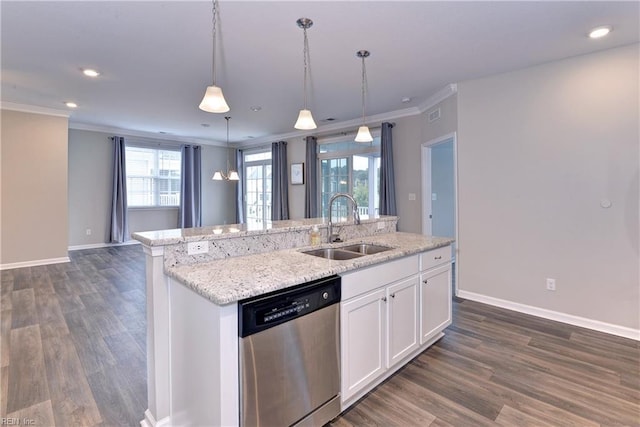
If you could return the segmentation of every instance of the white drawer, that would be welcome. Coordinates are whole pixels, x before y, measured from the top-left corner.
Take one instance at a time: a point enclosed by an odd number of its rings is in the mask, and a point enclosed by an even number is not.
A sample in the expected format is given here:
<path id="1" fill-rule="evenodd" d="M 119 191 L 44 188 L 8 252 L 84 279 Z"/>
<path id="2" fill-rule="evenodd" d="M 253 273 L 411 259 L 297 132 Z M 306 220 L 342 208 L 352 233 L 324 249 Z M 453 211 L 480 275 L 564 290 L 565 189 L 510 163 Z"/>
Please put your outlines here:
<path id="1" fill-rule="evenodd" d="M 421 263 L 421 271 L 423 271 L 442 264 L 447 263 L 451 261 L 451 246 L 447 244 L 447 246 L 435 249 L 425 252 L 420 255 Z"/>
<path id="2" fill-rule="evenodd" d="M 343 301 L 389 284 L 419 272 L 419 258 L 417 254 L 354 271 L 342 274 L 341 290 L 342 300 Z"/>

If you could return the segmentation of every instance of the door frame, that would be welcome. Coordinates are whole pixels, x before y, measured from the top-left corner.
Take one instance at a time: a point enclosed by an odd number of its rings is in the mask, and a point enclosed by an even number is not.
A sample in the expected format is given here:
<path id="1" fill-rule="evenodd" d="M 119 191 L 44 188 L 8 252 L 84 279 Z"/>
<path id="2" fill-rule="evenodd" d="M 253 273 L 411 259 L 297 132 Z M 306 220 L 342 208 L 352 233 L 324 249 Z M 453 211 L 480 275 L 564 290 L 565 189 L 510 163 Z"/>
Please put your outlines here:
<path id="1" fill-rule="evenodd" d="M 458 266 L 457 257 L 458 249 L 459 224 L 458 220 L 459 204 L 458 173 L 457 133 L 455 131 L 430 140 L 421 144 L 421 166 L 422 200 L 422 213 L 421 217 L 422 229 L 422 234 L 426 235 L 430 235 L 432 231 L 432 223 L 429 217 L 432 205 L 432 191 L 431 174 L 429 168 L 431 164 L 431 153 L 433 146 L 452 140 L 453 146 L 454 192 L 454 235 L 455 241 L 452 245 L 453 249 L 452 254 L 452 260 L 454 263 L 455 284 L 454 288 L 456 296 L 458 291 Z"/>

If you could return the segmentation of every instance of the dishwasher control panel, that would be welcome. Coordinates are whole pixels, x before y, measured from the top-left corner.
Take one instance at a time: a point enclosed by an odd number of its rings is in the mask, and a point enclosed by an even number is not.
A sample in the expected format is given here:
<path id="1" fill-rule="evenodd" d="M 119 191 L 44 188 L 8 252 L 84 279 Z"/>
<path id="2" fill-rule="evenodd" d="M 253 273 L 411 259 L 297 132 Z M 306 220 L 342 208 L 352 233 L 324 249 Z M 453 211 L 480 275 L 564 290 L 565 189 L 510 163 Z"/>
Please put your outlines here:
<path id="1" fill-rule="evenodd" d="M 341 281 L 339 276 L 332 276 L 273 293 L 239 301 L 239 336 L 244 337 L 250 335 L 313 312 L 322 308 L 340 301 L 341 294 L 340 289 Z"/>

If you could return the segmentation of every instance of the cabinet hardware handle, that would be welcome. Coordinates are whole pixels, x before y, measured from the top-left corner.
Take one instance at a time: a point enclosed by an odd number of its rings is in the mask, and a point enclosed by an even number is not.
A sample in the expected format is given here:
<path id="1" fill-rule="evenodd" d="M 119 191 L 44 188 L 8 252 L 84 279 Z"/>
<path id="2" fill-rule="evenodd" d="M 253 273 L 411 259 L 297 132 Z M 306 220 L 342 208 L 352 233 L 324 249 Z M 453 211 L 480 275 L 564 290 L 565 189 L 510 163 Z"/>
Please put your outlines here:
<path id="1" fill-rule="evenodd" d="M 433 258 L 436 260 L 442 259 L 442 256 L 438 256 Z"/>
<path id="2" fill-rule="evenodd" d="M 385 302 L 387 301 L 387 298 L 386 297 L 382 297 L 382 301 Z"/>
<path id="3" fill-rule="evenodd" d="M 390 295 L 392 296 L 390 297 L 395 298 L 395 293 Z"/>
<path id="4" fill-rule="evenodd" d="M 424 282 L 422 283 L 427 284 L 428 282 L 428 280 L 426 279 L 422 281 Z"/>

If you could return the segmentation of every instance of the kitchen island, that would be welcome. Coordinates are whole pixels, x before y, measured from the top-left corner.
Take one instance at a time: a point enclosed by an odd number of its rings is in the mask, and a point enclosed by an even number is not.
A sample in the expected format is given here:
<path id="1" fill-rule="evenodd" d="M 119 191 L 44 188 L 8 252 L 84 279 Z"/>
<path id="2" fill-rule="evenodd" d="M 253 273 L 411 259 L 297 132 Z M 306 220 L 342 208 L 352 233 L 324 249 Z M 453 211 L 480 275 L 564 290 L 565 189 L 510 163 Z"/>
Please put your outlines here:
<path id="1" fill-rule="evenodd" d="M 343 276 L 343 282 L 371 282 L 371 289 L 357 284 L 350 287 L 351 302 L 358 301 L 373 291 L 404 278 L 412 278 L 414 297 L 418 298 L 423 261 L 423 254 L 438 248 L 442 265 L 449 265 L 451 239 L 396 232 L 397 217 L 379 217 L 361 221 L 361 225 L 343 224 L 339 233 L 345 242 L 319 245 L 312 248 L 338 247 L 351 243 L 363 242 L 390 247 L 387 251 L 346 260 L 335 260 L 312 256 L 302 252 L 310 249 L 309 234 L 313 225 L 317 225 L 325 237 L 327 225 L 320 219 L 273 222 L 260 229 L 247 229 L 240 225 L 140 233 L 133 236 L 142 242 L 147 256 L 147 358 L 149 407 L 142 425 L 239 425 L 238 353 L 238 301 L 336 274 Z M 356 388 L 348 386 L 350 399 L 343 401 L 343 409 L 401 365 L 403 361 L 438 338 L 442 330 L 433 330 L 427 340 L 419 339 L 389 364 L 385 355 L 374 363 L 387 365 L 356 380 Z M 450 301 L 450 268 L 446 268 L 443 278 Z M 345 364 L 349 366 L 363 349 L 354 349 Z M 387 278 L 384 283 L 369 279 L 367 274 Z M 444 301 L 446 312 L 450 314 L 450 302 Z M 437 328 L 443 329 L 448 323 L 441 321 Z M 349 377 L 354 378 L 360 374 L 354 371 Z M 387 345 L 380 339 L 378 348 Z M 378 314 L 383 313 L 378 303 Z"/>

